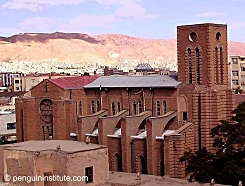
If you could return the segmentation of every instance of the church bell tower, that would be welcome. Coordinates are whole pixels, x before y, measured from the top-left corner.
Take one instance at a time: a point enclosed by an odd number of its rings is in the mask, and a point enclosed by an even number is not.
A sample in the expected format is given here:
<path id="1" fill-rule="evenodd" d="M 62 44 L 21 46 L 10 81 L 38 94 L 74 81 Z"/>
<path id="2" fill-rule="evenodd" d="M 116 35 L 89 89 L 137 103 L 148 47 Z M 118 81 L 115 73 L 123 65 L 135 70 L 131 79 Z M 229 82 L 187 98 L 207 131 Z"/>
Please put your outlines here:
<path id="1" fill-rule="evenodd" d="M 227 25 L 221 24 L 217 24 L 205 23 L 207 24 L 202 24 L 179 26 L 177 28 L 177 46 L 178 56 L 179 80 L 185 84 L 189 84 L 204 85 L 211 87 L 215 85 L 228 85 L 227 47 Z"/>
<path id="2" fill-rule="evenodd" d="M 210 133 L 212 128 L 216 127 L 220 123 L 219 120 L 226 120 L 230 119 L 234 101 L 234 94 L 230 87 L 228 87 L 228 72 L 227 37 L 227 25 L 221 24 L 206 23 L 202 24 L 188 25 L 178 26 L 177 29 L 178 76 L 178 80 L 182 82 L 183 85 L 179 92 L 179 98 L 187 102 L 187 109 L 188 122 L 192 122 L 194 126 L 194 149 L 199 149 L 205 147 L 209 150 L 213 150 L 213 141 Z M 182 116 L 180 112 L 178 116 Z"/>

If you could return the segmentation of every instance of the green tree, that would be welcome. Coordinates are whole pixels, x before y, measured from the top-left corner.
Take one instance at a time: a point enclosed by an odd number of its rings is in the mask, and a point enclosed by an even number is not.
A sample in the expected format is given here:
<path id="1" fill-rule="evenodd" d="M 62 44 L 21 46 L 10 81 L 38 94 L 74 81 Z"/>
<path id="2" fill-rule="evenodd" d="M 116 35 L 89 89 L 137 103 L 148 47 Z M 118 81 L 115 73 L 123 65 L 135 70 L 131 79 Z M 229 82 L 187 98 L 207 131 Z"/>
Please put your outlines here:
<path id="1" fill-rule="evenodd" d="M 230 121 L 222 120 L 219 125 L 211 130 L 211 134 L 214 140 L 213 146 L 217 149 L 217 153 L 213 154 L 209 152 L 204 148 L 196 152 L 189 151 L 184 153 L 184 154 L 180 159 L 181 162 L 187 162 L 187 172 L 190 176 L 190 179 L 194 179 L 201 182 L 210 182 L 211 179 L 215 179 L 216 183 L 227 184 L 237 184 L 239 180 L 245 183 L 245 133 L 245 102 L 243 102 L 233 111 L 234 115 Z"/>

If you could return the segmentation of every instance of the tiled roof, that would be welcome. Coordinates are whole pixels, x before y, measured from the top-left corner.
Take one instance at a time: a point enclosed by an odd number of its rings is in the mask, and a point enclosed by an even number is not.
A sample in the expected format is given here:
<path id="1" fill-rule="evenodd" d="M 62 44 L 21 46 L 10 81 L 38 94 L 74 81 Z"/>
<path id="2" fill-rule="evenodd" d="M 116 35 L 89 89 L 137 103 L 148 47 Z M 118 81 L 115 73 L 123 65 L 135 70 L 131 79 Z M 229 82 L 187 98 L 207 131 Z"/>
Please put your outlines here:
<path id="1" fill-rule="evenodd" d="M 143 76 L 102 76 L 97 79 L 91 83 L 83 87 L 86 88 L 100 88 L 98 87 L 111 88 L 117 87 L 120 88 L 131 88 L 129 87 L 136 88 L 142 88 L 146 87 L 159 88 L 176 88 L 180 86 L 181 82 L 179 82 L 172 78 L 166 75 L 148 75 Z"/>
<path id="2" fill-rule="evenodd" d="M 85 75 L 87 76 L 68 77 L 53 79 L 48 79 L 49 81 L 53 83 L 59 87 L 63 89 L 78 89 L 82 88 L 86 85 L 92 82 L 98 78 L 98 76 L 89 76 Z"/>
<path id="3" fill-rule="evenodd" d="M 235 94 L 235 103 L 240 103 L 244 101 L 245 101 L 245 94 Z"/>

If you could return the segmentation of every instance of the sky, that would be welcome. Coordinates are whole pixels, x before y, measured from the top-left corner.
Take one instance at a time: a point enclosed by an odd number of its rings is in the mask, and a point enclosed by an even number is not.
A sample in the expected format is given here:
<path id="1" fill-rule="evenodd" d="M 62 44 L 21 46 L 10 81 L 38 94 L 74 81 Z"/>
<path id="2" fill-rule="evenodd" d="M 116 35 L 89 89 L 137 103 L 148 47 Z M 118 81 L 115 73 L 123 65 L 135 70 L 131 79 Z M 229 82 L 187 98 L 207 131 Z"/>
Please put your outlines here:
<path id="1" fill-rule="evenodd" d="M 154 39 L 167 39 L 176 38 L 176 27 L 180 25 L 200 23 L 220 23 L 228 25 L 228 40 L 235 41 L 245 42 L 245 0 L 0 0 L 0 36 L 9 36 L 20 33 L 38 33 L 42 32 L 46 33 L 55 32 L 69 32 L 83 33 L 91 35 L 106 34 L 122 34 L 136 37 L 140 37 Z"/>

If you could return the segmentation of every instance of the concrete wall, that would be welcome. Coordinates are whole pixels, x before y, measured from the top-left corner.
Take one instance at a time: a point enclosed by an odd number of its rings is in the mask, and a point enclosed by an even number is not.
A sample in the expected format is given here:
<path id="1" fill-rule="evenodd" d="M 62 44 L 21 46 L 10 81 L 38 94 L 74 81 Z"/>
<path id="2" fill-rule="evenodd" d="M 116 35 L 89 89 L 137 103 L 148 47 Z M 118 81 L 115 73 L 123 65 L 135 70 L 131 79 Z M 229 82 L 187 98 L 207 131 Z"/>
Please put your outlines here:
<path id="1" fill-rule="evenodd" d="M 109 171 L 108 152 L 107 148 L 80 152 L 69 153 L 61 151 L 56 151 L 52 150 L 44 151 L 30 152 L 14 150 L 6 150 L 0 149 L 0 158 L 4 158 L 0 162 L 0 175 L 2 180 L 3 175 L 9 174 L 13 179 L 13 176 L 48 176 L 57 175 L 62 177 L 63 175 L 72 177 L 75 176 L 85 176 L 85 169 L 87 167 L 93 166 L 93 185 L 98 185 L 103 184 L 107 182 L 109 178 Z M 78 182 L 73 181 L 69 182 L 62 182 L 54 181 L 51 186 L 68 186 L 83 185 L 87 185 L 85 181 Z M 9 180 L 11 184 L 25 186 L 25 185 L 32 186 L 44 186 L 44 182 L 40 181 L 27 183 L 25 180 L 13 183 L 13 180 Z M 85 177 L 83 179 L 85 180 Z"/>
<path id="2" fill-rule="evenodd" d="M 93 185 L 100 185 L 106 183 L 109 179 L 109 167 L 108 156 L 108 152 L 107 148 L 103 148 L 105 149 L 99 149 L 97 150 L 80 152 L 76 153 L 68 154 L 68 161 L 67 168 L 68 166 L 67 175 L 74 176 L 85 176 L 85 168 L 88 167 L 93 167 Z M 70 182 L 66 185 L 68 186 L 85 185 L 91 185 L 84 182 Z"/>
<path id="3" fill-rule="evenodd" d="M 7 134 L 16 133 L 16 129 L 10 129 L 8 130 L 7 128 L 7 124 L 10 123 L 16 123 L 16 117 L 15 113 L 11 113 L 13 114 L 8 114 L 0 115 L 0 134 Z"/>

